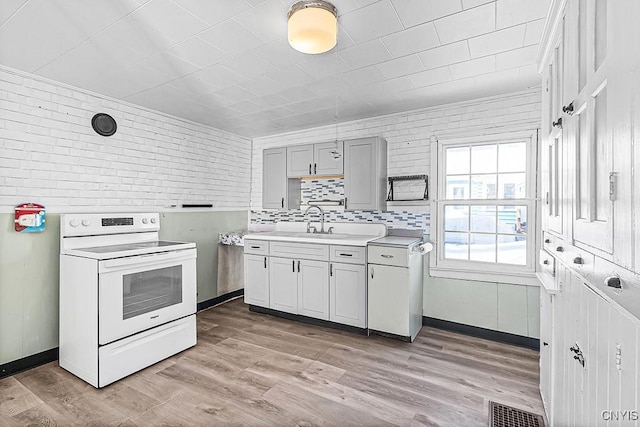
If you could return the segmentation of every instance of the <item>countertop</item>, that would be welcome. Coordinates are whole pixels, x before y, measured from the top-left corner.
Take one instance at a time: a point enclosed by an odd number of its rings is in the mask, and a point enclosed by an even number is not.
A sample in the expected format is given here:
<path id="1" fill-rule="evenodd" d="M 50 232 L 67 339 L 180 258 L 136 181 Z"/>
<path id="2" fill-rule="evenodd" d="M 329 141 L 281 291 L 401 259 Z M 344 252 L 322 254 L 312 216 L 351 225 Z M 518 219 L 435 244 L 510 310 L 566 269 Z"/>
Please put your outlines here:
<path id="1" fill-rule="evenodd" d="M 296 243 L 308 243 L 353 246 L 366 246 L 369 242 L 379 238 L 381 236 L 373 235 L 352 234 L 340 233 L 325 234 L 315 233 L 280 231 L 272 231 L 268 232 L 253 232 L 245 235 L 243 239 L 254 240 L 261 240 L 280 241 Z"/>
<path id="2" fill-rule="evenodd" d="M 379 238 L 369 242 L 370 244 L 380 246 L 408 247 L 412 246 L 421 242 L 423 238 L 415 237 L 393 236 L 384 236 L 386 237 Z"/>

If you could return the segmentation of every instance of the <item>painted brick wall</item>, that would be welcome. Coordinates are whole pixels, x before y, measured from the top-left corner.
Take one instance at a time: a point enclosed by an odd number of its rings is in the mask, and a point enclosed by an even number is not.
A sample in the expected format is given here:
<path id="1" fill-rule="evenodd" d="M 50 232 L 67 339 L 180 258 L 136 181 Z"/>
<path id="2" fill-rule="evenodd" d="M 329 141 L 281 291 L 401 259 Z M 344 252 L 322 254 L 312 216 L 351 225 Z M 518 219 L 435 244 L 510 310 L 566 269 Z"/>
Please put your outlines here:
<path id="1" fill-rule="evenodd" d="M 0 210 L 6 211 L 18 203 L 29 201 L 40 203 L 55 211 L 90 208 L 113 209 L 158 209 L 172 204 L 191 203 L 212 203 L 215 208 L 246 209 L 249 203 L 250 186 L 251 140 L 239 136 L 163 114 L 0 67 Z M 91 128 L 91 118 L 98 112 L 108 113 L 116 119 L 118 126 L 116 134 L 110 137 L 99 136 Z"/>
<path id="2" fill-rule="evenodd" d="M 541 106 L 540 87 L 510 94 L 451 104 L 403 113 L 305 130 L 254 139 L 252 159 L 251 208 L 258 211 L 261 207 L 262 169 L 262 149 L 279 146 L 331 141 L 337 139 L 349 139 L 370 136 L 380 136 L 386 139 L 388 144 L 388 175 L 430 174 L 430 140 L 432 136 L 439 138 L 455 136 L 469 136 L 505 132 L 511 130 L 535 129 L 541 125 Z"/>

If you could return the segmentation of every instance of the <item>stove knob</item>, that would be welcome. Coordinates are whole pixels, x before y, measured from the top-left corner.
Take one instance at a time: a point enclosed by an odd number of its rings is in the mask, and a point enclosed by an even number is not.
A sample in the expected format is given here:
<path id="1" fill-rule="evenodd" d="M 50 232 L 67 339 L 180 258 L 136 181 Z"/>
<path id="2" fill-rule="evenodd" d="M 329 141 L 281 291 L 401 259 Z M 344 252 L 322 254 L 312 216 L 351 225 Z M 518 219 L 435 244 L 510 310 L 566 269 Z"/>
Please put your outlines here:
<path id="1" fill-rule="evenodd" d="M 73 227 L 77 227 L 79 225 L 79 221 L 76 219 L 71 219 L 69 223 L 70 226 Z"/>
<path id="2" fill-rule="evenodd" d="M 82 221 L 82 225 L 86 227 L 88 227 L 91 223 L 89 219 L 83 219 Z"/>
<path id="3" fill-rule="evenodd" d="M 147 224 L 148 223 L 148 219 L 147 218 L 143 218 L 142 221 L 143 224 Z"/>
<path id="4" fill-rule="evenodd" d="M 153 225 L 154 224 L 156 223 L 156 218 L 151 218 L 150 221 Z"/>

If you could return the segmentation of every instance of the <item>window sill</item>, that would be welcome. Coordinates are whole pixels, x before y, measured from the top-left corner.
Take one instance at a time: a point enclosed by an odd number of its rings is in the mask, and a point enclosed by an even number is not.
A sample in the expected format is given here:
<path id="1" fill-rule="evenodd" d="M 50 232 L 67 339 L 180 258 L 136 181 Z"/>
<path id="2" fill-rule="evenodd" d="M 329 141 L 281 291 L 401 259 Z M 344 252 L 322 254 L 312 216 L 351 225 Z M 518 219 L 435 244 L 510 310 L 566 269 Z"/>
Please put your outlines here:
<path id="1" fill-rule="evenodd" d="M 540 282 L 534 272 L 512 273 L 508 273 L 492 271 L 464 270 L 460 269 L 454 269 L 438 267 L 431 267 L 429 270 L 429 276 L 437 278 L 444 278 L 485 282 L 496 283 L 501 283 L 540 287 Z"/>

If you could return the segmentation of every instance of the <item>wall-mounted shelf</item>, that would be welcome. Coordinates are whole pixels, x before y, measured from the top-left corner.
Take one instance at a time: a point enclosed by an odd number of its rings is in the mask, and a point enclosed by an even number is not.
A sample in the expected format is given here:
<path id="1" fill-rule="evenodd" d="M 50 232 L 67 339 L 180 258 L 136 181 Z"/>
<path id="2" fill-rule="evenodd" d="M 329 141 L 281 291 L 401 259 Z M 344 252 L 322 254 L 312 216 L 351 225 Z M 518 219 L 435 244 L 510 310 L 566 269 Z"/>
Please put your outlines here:
<path id="1" fill-rule="evenodd" d="M 389 202 L 416 202 L 421 201 L 423 202 L 428 200 L 428 175 L 412 175 L 398 176 L 388 177 L 389 189 L 387 200 Z M 394 183 L 399 181 L 424 181 L 425 186 L 422 198 L 410 199 L 406 199 L 402 200 L 394 199 Z"/>

